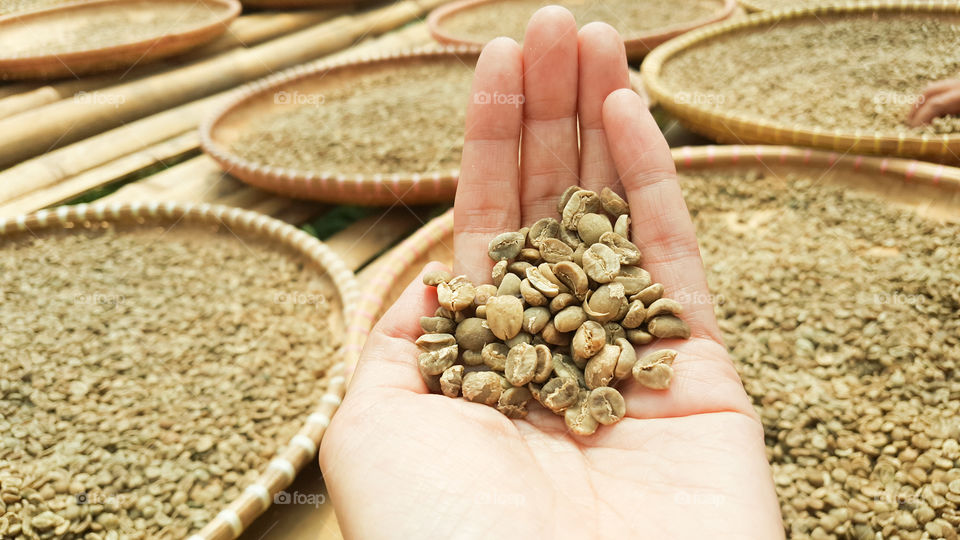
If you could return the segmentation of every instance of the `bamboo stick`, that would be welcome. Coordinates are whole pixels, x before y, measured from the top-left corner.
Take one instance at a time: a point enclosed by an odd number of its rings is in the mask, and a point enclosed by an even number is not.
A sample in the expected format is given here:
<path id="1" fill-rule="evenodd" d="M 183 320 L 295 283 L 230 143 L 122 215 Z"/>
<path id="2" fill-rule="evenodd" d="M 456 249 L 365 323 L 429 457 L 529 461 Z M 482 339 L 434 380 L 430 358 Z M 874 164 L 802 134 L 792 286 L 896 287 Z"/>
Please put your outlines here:
<path id="1" fill-rule="evenodd" d="M 248 49 L 236 50 L 171 72 L 103 89 L 104 94 L 111 97 L 111 102 L 77 103 L 73 100 L 65 100 L 0 120 L 0 166 L 10 165 L 24 159 L 169 107 L 190 101 L 348 46 L 365 35 L 378 35 L 425 13 L 445 0 L 405 0 L 395 4 L 355 15 L 338 17 L 330 21 Z"/>
<path id="2" fill-rule="evenodd" d="M 0 119 L 61 100 L 75 95 L 79 92 L 97 89 L 119 83 L 121 78 L 129 81 L 181 67 L 186 63 L 195 61 L 239 47 L 248 47 L 323 22 L 343 13 L 343 10 L 328 9 L 289 13 L 243 15 L 230 26 L 227 34 L 210 44 L 176 58 L 138 67 L 126 72 L 105 74 L 54 82 L 5 97 L 0 94 Z"/>
<path id="3" fill-rule="evenodd" d="M 199 143 L 199 134 L 193 129 L 182 134 L 122 157 L 90 170 L 48 188 L 30 193 L 0 206 L 0 218 L 29 213 L 70 200 L 83 193 L 155 165 L 196 151 Z"/>

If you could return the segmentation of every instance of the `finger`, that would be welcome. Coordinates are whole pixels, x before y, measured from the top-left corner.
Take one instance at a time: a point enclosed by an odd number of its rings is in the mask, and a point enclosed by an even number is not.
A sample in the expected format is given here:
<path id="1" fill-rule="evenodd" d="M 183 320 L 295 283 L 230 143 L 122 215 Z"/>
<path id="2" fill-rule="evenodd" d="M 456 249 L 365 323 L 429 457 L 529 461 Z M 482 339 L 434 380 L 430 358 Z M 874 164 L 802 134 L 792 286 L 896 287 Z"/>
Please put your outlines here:
<path id="1" fill-rule="evenodd" d="M 693 224 L 684 201 L 677 179 L 676 171 L 669 147 L 641 97 L 631 90 L 617 90 L 606 99 L 603 108 L 603 121 L 611 153 L 626 192 L 631 211 L 633 241 L 643 252 L 642 266 L 665 288 L 665 294 L 683 304 L 683 319 L 690 325 L 693 336 L 705 337 L 721 342 Z"/>
<path id="2" fill-rule="evenodd" d="M 474 77 L 472 95 L 466 115 L 466 128 L 461 170 L 455 201 L 454 272 L 466 275 L 474 283 L 488 283 L 493 262 L 486 256 L 488 244 L 492 237 L 501 232 L 520 229 L 519 177 L 518 162 L 521 129 L 522 107 L 517 100 L 523 95 L 522 62 L 521 49 L 517 43 L 507 38 L 499 38 L 490 42 L 480 55 Z M 501 99 L 494 96 L 507 96 L 515 99 Z"/>
<path id="3" fill-rule="evenodd" d="M 418 348 L 414 342 L 422 333 L 419 323 L 420 316 L 432 316 L 438 306 L 435 290 L 423 284 L 422 277 L 424 272 L 445 269 L 443 265 L 431 262 L 407 287 L 398 299 L 386 312 L 372 330 L 362 351 L 350 383 L 349 392 L 360 391 L 372 388 L 383 387 L 405 390 L 417 393 L 427 393 L 428 389 L 422 379 L 417 364 Z"/>
<path id="4" fill-rule="evenodd" d="M 612 92 L 618 89 L 629 88 L 629 75 L 623 39 L 613 27 L 605 23 L 595 22 L 582 27 L 579 33 L 579 73 L 578 112 L 580 136 L 580 186 L 599 193 L 603 187 L 615 188 L 618 183 L 616 168 L 610 153 L 603 128 L 602 111 L 604 100 Z M 622 189 L 618 187 L 617 191 L 622 195 Z"/>
<path id="5" fill-rule="evenodd" d="M 556 214 L 556 200 L 566 188 L 578 183 L 579 153 L 577 135 L 577 105 L 578 51 L 576 23 L 571 13 L 562 7 L 548 6 L 537 11 L 531 19 L 524 38 L 523 55 L 525 100 L 523 110 L 523 125 L 520 193 L 523 223 L 528 224 L 538 219 Z"/>
<path id="6" fill-rule="evenodd" d="M 960 88 L 951 89 L 926 100 L 914 113 L 907 123 L 913 127 L 918 127 L 927 124 L 934 118 L 949 114 L 954 114 L 960 112 Z"/>

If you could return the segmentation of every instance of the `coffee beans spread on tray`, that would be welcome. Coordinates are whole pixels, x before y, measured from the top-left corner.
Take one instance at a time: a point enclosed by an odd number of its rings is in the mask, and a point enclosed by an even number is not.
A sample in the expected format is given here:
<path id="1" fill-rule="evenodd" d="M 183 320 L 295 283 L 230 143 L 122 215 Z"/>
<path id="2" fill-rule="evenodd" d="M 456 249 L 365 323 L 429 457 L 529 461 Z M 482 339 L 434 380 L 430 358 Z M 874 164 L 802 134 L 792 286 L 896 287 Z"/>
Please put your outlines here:
<path id="1" fill-rule="evenodd" d="M 935 119 L 929 126 L 911 128 L 906 125 L 907 114 L 922 98 L 922 92 L 931 82 L 960 76 L 960 58 L 956 53 L 960 43 L 960 17 L 879 12 L 844 16 L 823 15 L 793 21 L 785 20 L 763 27 L 712 39 L 681 52 L 663 63 L 662 79 L 686 104 L 791 125 L 832 130 L 873 132 L 960 133 L 960 117 L 951 115 Z"/>
<path id="2" fill-rule="evenodd" d="M 323 378 L 339 344 L 338 301 L 324 275 L 304 268 L 303 263 L 259 242 L 207 231 L 159 229 L 85 232 L 0 241 L 0 538 L 184 538 L 201 528 L 254 481 L 280 447 L 295 434 L 324 391 Z"/>
<path id="3" fill-rule="evenodd" d="M 721 330 L 737 368 L 763 422 L 768 453 L 789 539 L 956 539 L 960 521 L 960 247 L 960 223 L 931 220 L 856 189 L 826 184 L 822 173 L 691 172 L 681 175 L 681 186 L 694 219 Z"/>
<path id="4" fill-rule="evenodd" d="M 416 341 L 422 352 L 417 359 L 421 373 L 431 391 L 492 406 L 511 418 L 525 418 L 531 399 L 564 418 L 570 430 L 581 435 L 593 434 L 599 425 L 616 424 L 626 413 L 624 398 L 612 385 L 630 376 L 649 389 L 662 390 L 670 387 L 675 350 L 658 350 L 638 358 L 634 345 L 646 345 L 659 338 L 688 338 L 691 330 L 681 318 L 681 304 L 663 296 L 663 285 L 652 282 L 650 274 L 641 268 L 641 252 L 629 239 L 629 208 L 624 200 L 608 188 L 599 194 L 573 186 L 564 193 L 558 204 L 559 219 L 546 217 L 516 232 L 504 232 L 490 241 L 488 254 L 495 262 L 491 284 L 473 284 L 464 277 L 438 271 L 424 274 L 424 283 L 436 288 L 440 306 L 434 316 L 421 318 L 422 336 Z"/>
<path id="5" fill-rule="evenodd" d="M 261 164 L 307 172 L 356 174 L 449 172 L 459 167 L 467 98 L 470 93 L 474 62 L 466 58 L 445 57 L 413 60 L 407 65 L 385 64 L 364 68 L 341 83 L 333 84 L 346 75 L 333 73 L 325 76 L 328 85 L 311 91 L 291 89 L 274 93 L 275 106 L 251 123 L 250 128 L 233 143 L 232 151 L 242 158 Z"/>

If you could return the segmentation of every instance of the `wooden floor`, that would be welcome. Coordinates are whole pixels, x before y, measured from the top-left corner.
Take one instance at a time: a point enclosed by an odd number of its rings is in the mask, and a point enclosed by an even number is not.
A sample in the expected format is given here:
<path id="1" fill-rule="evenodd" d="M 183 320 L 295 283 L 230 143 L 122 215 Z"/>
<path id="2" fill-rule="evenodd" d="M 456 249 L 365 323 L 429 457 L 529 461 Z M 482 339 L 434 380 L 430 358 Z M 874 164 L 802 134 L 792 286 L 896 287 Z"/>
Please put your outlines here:
<path id="1" fill-rule="evenodd" d="M 287 199 L 246 185 L 223 173 L 213 160 L 200 153 L 197 126 L 239 85 L 310 60 L 358 57 L 365 54 L 433 44 L 422 19 L 444 0 L 406 0 L 354 12 L 334 9 L 279 13 L 267 12 L 241 15 L 226 35 L 208 46 L 179 57 L 117 73 L 50 82 L 0 82 L 0 216 L 9 217 L 73 202 L 106 201 L 185 201 L 223 204 L 261 212 L 297 226 L 320 220 L 335 208 L 323 204 Z M 422 225 L 436 209 L 412 208 L 401 204 L 375 210 L 325 239 L 356 272 Z M 323 495 L 324 505 L 273 505 L 241 538 L 341 538 L 317 465 L 312 463 L 288 490 L 304 494 Z"/>

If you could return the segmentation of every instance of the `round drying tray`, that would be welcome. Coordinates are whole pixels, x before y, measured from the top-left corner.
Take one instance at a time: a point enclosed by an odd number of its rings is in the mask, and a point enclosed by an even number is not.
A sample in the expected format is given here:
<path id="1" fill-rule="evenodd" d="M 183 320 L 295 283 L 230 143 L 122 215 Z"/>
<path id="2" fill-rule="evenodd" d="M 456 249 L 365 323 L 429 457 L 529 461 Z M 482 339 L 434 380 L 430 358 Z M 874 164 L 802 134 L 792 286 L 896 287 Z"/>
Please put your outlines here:
<path id="1" fill-rule="evenodd" d="M 698 19 L 644 32 L 638 35 L 624 35 L 624 42 L 628 57 L 634 61 L 639 61 L 654 48 L 667 40 L 695 29 L 731 17 L 736 7 L 736 0 L 717 0 L 718 9 L 712 13 Z M 452 33 L 444 28 L 443 24 L 445 20 L 455 15 L 459 15 L 477 7 L 503 1 L 505 0 L 460 0 L 442 6 L 432 11 L 427 20 L 430 33 L 438 42 L 449 45 L 481 47 L 484 43 Z"/>
<path id="2" fill-rule="evenodd" d="M 174 55 L 211 41 L 224 33 L 230 24 L 242 12 L 238 0 L 89 0 L 82 2 L 66 3 L 46 9 L 11 14 L 0 18 L 0 79 L 15 79 L 74 77 L 79 75 L 131 67 Z M 109 33 L 127 25 L 140 24 L 145 20 L 164 25 L 159 32 L 146 31 L 118 37 L 115 41 L 93 42 L 87 45 L 75 43 L 69 48 L 58 47 L 63 39 L 87 39 Z M 192 19 L 198 16 L 204 17 L 199 23 Z"/>
<path id="3" fill-rule="evenodd" d="M 264 9 L 268 10 L 277 9 L 301 9 L 318 8 L 349 7 L 370 2 L 373 0 L 240 0 L 245 8 Z"/>
<path id="4" fill-rule="evenodd" d="M 233 150 L 232 145 L 251 130 L 254 122 L 289 105 L 293 97 L 322 95 L 325 89 L 351 87 L 351 80 L 364 74 L 426 62 L 449 62 L 472 65 L 479 55 L 479 47 L 433 47 L 376 55 L 356 60 L 317 63 L 300 66 L 244 86 L 219 110 L 200 126 L 201 146 L 226 172 L 251 185 L 285 196 L 343 204 L 388 205 L 401 201 L 407 204 L 423 204 L 453 201 L 459 170 L 425 172 L 400 172 L 388 170 L 374 174 L 354 173 L 336 170 L 334 163 L 327 170 L 302 170 L 259 163 L 242 156 Z M 639 77 L 630 76 L 635 91 L 646 97 Z"/>
<path id="5" fill-rule="evenodd" d="M 351 306 L 355 305 L 359 292 L 355 277 L 339 256 L 317 239 L 294 227 L 275 219 L 254 212 L 217 205 L 170 202 L 120 204 L 85 204 L 66 206 L 11 218 L 0 218 L 0 244 L 26 235 L 67 234 L 115 226 L 133 230 L 159 226 L 170 228 L 188 227 L 200 234 L 216 234 L 219 230 L 233 238 L 264 242 L 269 246 L 283 250 L 325 276 L 339 297 L 336 301 L 340 308 L 334 312 L 340 321 L 338 326 L 345 327 L 352 316 Z M 326 389 L 316 409 L 303 419 L 303 425 L 293 437 L 283 445 L 254 483 L 250 485 L 192 539 L 233 539 L 272 503 L 274 495 L 290 485 L 296 475 L 315 455 L 330 419 L 337 409 L 345 391 L 345 366 L 355 363 L 355 353 L 343 343 L 338 360 L 327 370 L 324 378 Z"/>
<path id="6" fill-rule="evenodd" d="M 949 1 L 922 3 L 903 1 L 874 1 L 766 12 L 700 29 L 670 41 L 648 56 L 641 67 L 644 83 L 651 96 L 665 109 L 693 130 L 721 142 L 799 145 L 838 151 L 843 153 L 874 154 L 950 162 L 960 161 L 960 134 L 918 135 L 904 131 L 868 132 L 858 129 L 844 130 L 785 124 L 774 119 L 738 114 L 691 101 L 684 94 L 689 93 L 669 88 L 661 76 L 663 67 L 672 57 L 706 42 L 726 38 L 737 34 L 806 20 L 819 25 L 824 24 L 821 18 L 826 16 L 866 14 L 879 12 L 942 15 L 949 15 L 960 18 L 960 3 Z"/>
<path id="7" fill-rule="evenodd" d="M 700 170 L 758 170 L 783 174 L 794 172 L 812 174 L 825 183 L 848 186 L 853 189 L 865 189 L 875 193 L 891 204 L 907 207 L 935 218 L 941 218 L 960 215 L 960 168 L 907 159 L 846 155 L 833 152 L 784 146 L 730 146 L 679 147 L 673 150 L 673 157 L 679 173 Z M 364 290 L 350 326 L 348 345 L 353 353 L 358 353 L 374 323 L 428 262 L 435 260 L 451 266 L 453 261 L 453 209 L 433 220 L 392 250 L 369 272 L 361 274 Z M 362 279 L 365 275 L 371 276 L 367 282 Z"/>

